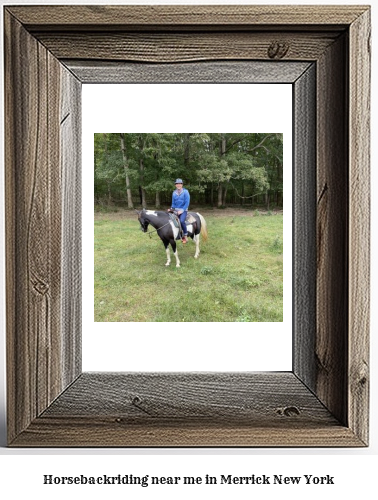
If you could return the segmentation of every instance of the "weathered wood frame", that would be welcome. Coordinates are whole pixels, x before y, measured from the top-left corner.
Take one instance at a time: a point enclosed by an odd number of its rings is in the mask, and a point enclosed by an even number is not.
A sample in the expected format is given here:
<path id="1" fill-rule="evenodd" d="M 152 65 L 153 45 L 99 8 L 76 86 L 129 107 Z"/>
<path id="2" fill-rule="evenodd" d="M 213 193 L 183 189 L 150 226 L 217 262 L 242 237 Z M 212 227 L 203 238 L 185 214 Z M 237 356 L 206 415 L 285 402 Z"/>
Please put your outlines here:
<path id="1" fill-rule="evenodd" d="M 7 6 L 4 10 L 5 34 L 5 111 L 7 310 L 7 386 L 8 442 L 10 446 L 368 446 L 369 344 L 369 186 L 370 8 L 362 6 L 212 6 L 95 6 Z M 284 373 L 145 373 L 113 374 L 81 372 L 80 308 L 80 169 L 80 88 L 83 81 L 191 81 L 184 64 L 209 60 L 208 80 L 249 81 L 249 72 L 235 70 L 236 61 L 254 60 L 290 68 L 278 74 L 290 73 L 294 61 L 307 62 L 306 69 L 292 82 L 296 113 L 294 153 L 295 159 L 294 323 L 293 372 Z M 104 67 L 109 76 L 103 80 Z"/>

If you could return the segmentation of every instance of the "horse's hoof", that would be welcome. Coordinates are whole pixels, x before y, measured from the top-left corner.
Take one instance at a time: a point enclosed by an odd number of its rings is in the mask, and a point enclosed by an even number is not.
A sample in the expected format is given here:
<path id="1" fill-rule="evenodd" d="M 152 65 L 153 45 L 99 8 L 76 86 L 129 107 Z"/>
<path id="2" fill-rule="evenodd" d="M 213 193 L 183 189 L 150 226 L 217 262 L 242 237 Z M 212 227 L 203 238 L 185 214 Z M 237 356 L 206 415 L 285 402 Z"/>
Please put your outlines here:
<path id="1" fill-rule="evenodd" d="M 165 266 L 169 266 L 170 264 L 168 261 L 165 265 Z"/>
<path id="2" fill-rule="evenodd" d="M 180 265 L 178 264 L 177 263 L 176 268 L 180 268 Z"/>

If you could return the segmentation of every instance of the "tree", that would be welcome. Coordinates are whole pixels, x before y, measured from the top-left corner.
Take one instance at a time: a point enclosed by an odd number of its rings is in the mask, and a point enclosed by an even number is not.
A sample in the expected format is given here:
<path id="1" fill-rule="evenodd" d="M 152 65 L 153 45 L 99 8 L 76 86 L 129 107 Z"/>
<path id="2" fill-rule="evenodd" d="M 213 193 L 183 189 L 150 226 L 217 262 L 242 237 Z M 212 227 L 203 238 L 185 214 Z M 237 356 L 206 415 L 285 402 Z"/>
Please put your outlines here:
<path id="1" fill-rule="evenodd" d="M 162 134 L 158 133 L 106 134 L 95 134 L 94 148 L 95 158 L 95 198 L 97 202 L 104 200 L 108 203 L 126 203 L 129 208 L 133 207 L 138 196 L 143 207 L 154 205 L 169 204 L 175 177 L 182 177 L 186 186 L 190 189 L 192 204 L 207 202 L 222 207 L 229 203 L 265 203 L 268 207 L 272 201 L 277 205 L 282 204 L 282 174 L 283 162 L 282 158 L 283 142 L 282 134 L 264 133 L 253 134 L 237 133 L 184 133 Z"/>
<path id="2" fill-rule="evenodd" d="M 127 197 L 128 203 L 128 208 L 134 208 L 131 191 L 130 187 L 129 168 L 127 153 L 126 148 L 125 134 L 121 133 L 120 135 L 121 147 L 123 157 L 124 167 L 126 186 Z"/>

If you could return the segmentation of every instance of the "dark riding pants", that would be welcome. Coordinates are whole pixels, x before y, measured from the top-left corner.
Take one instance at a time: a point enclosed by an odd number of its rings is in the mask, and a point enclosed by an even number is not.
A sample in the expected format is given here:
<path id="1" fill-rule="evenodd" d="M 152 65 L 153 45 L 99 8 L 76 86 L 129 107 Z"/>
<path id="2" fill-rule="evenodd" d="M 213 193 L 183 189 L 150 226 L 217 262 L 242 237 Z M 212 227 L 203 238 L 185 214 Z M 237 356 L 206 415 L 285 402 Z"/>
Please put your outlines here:
<path id="1" fill-rule="evenodd" d="M 187 211 L 184 211 L 183 213 L 179 215 L 179 217 L 183 232 L 184 235 L 187 235 L 187 229 L 185 221 L 187 215 Z"/>

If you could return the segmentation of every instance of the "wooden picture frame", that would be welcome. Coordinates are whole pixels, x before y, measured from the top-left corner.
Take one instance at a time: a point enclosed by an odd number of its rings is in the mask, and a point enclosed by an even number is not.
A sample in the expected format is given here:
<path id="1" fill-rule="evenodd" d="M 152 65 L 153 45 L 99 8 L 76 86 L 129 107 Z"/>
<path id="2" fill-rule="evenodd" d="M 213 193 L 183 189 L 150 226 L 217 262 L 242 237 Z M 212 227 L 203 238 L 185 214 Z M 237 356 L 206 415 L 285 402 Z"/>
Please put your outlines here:
<path id="1" fill-rule="evenodd" d="M 5 6 L 5 122 L 7 310 L 7 385 L 8 445 L 21 447 L 114 446 L 302 446 L 368 446 L 369 343 L 369 131 L 370 79 L 370 8 L 360 6 L 171 6 Z M 292 84 L 295 105 L 294 176 L 294 318 L 293 371 L 280 373 L 81 373 L 80 185 L 80 88 L 85 81 L 213 81 L 264 81 L 268 65 L 274 75 L 269 81 L 280 81 L 285 75 Z"/>

